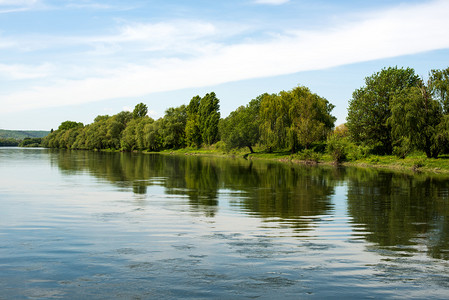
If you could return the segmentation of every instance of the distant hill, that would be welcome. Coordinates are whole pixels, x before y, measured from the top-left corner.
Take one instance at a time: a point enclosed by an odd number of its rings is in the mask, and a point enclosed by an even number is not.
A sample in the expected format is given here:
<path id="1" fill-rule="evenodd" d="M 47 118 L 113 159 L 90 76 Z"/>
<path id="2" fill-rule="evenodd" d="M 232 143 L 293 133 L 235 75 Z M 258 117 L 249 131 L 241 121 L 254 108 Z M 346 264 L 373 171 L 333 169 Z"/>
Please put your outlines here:
<path id="1" fill-rule="evenodd" d="M 41 138 L 46 136 L 51 132 L 49 131 L 35 131 L 29 130 L 31 131 L 13 130 L 6 130 L 0 129 L 0 139 L 7 139 L 11 138 L 13 139 L 22 140 L 26 138 Z"/>

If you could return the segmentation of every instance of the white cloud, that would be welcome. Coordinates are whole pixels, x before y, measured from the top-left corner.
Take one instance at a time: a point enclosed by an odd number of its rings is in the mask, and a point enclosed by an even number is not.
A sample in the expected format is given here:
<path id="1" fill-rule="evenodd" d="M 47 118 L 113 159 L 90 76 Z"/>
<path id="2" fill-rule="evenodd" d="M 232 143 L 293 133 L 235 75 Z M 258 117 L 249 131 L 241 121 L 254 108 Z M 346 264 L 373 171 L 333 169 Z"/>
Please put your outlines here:
<path id="1" fill-rule="evenodd" d="M 286 3 L 290 1 L 291 0 L 255 0 L 254 3 L 259 4 L 277 5 L 285 4 Z"/>
<path id="2" fill-rule="evenodd" d="M 15 12 L 26 11 L 30 9 L 38 4 L 39 0 L 0 0 L 0 14 L 13 13 Z"/>
<path id="3" fill-rule="evenodd" d="M 46 77 L 50 75 L 55 68 L 51 65 L 46 63 L 39 65 L 34 66 L 22 65 L 14 65 L 0 64 L 0 77 L 11 80 L 11 79 L 15 80 L 30 79 L 42 78 Z"/>
<path id="4" fill-rule="evenodd" d="M 94 43 L 111 43 L 124 44 L 134 42 L 142 42 L 151 58 L 140 64 L 115 64 L 115 68 L 91 73 L 95 66 L 86 66 L 83 71 L 91 76 L 79 80 L 61 79 L 55 84 L 37 85 L 0 97 L 0 101 L 3 111 L 15 111 L 32 108 L 76 104 L 115 98 L 137 98 L 150 93 L 206 86 L 245 79 L 272 76 L 326 68 L 346 64 L 404 55 L 445 48 L 449 48 L 449 38 L 447 31 L 449 20 L 446 13 L 449 9 L 449 1 L 436 1 L 425 4 L 410 6 L 403 6 L 385 11 L 376 12 L 340 26 L 318 31 L 291 30 L 287 35 L 280 35 L 264 41 L 241 41 L 228 45 L 215 41 L 216 34 L 222 32 L 216 25 L 200 22 L 176 22 L 172 24 L 162 23 L 150 25 L 125 26 L 116 37 L 93 38 Z M 163 53 L 175 47 L 177 54 L 185 52 L 191 55 L 173 55 L 162 56 L 153 54 L 155 50 Z M 18 72 L 16 76 L 20 77 L 25 72 Z M 201 52 L 196 48 L 209 49 Z"/>

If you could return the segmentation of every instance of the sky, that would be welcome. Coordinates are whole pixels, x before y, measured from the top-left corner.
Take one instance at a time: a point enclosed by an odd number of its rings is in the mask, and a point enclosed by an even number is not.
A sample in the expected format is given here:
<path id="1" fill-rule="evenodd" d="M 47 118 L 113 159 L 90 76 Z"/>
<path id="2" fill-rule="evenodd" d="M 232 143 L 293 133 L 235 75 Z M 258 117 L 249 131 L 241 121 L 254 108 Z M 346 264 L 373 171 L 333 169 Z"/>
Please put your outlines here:
<path id="1" fill-rule="evenodd" d="M 225 117 L 232 111 L 263 93 L 277 93 L 290 90 L 299 85 L 308 87 L 334 105 L 333 115 L 337 117 L 336 125 L 346 122 L 348 104 L 354 90 L 364 85 L 364 78 L 389 66 L 410 67 L 425 79 L 431 69 L 444 69 L 449 67 L 449 0 L 379 0 L 375 1 L 353 0 L 106 0 L 0 0 L 0 128 L 15 130 L 49 130 L 68 120 L 90 124 L 97 115 L 112 115 L 124 110 L 132 110 L 137 103 L 144 102 L 148 107 L 150 116 L 155 119 L 163 116 L 166 109 L 188 103 L 192 97 L 214 91 L 220 100 L 221 116 Z"/>

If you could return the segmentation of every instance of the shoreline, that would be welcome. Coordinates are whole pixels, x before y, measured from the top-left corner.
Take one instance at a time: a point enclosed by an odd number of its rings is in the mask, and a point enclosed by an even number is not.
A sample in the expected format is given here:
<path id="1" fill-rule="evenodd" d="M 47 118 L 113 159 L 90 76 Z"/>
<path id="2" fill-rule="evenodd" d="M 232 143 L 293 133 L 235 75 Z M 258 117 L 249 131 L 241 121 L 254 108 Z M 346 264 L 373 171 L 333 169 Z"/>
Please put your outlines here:
<path id="1" fill-rule="evenodd" d="M 243 151 L 230 152 L 214 149 L 196 149 L 185 148 L 174 150 L 166 150 L 158 152 L 134 150 L 135 151 L 127 151 L 111 149 L 93 150 L 80 150 L 85 151 L 123 153 L 132 153 L 151 154 L 189 156 L 204 156 L 239 159 L 268 161 L 286 164 L 309 166 L 355 167 L 355 168 L 385 170 L 412 175 L 433 175 L 449 177 L 449 156 L 436 159 L 429 159 L 417 156 L 402 159 L 392 156 L 370 156 L 364 159 L 353 161 L 349 161 L 338 163 L 330 159 L 327 155 L 323 154 L 317 159 L 299 159 L 297 154 L 287 154 L 287 152 L 272 152 L 274 153 L 258 152 L 250 153 Z M 16 147 L 19 148 L 28 148 L 26 147 Z"/>
<path id="2" fill-rule="evenodd" d="M 446 164 L 442 164 L 439 166 L 434 166 L 440 161 L 446 161 L 446 158 L 432 159 L 426 162 L 426 159 L 418 158 L 399 159 L 392 156 L 385 156 L 381 157 L 377 156 L 368 157 L 367 159 L 347 162 L 338 163 L 330 160 L 323 160 L 299 159 L 295 158 L 290 155 L 284 155 L 277 153 L 262 153 L 258 152 L 252 153 L 219 153 L 212 150 L 190 150 L 183 149 L 178 150 L 155 152 L 142 152 L 147 154 L 176 155 L 205 156 L 228 158 L 240 158 L 250 160 L 262 160 L 276 162 L 286 164 L 291 164 L 309 166 L 323 166 L 346 167 L 352 167 L 366 169 L 374 169 L 391 171 L 414 175 L 436 175 L 449 177 L 449 159 Z M 369 163 L 370 159 L 374 163 Z"/>

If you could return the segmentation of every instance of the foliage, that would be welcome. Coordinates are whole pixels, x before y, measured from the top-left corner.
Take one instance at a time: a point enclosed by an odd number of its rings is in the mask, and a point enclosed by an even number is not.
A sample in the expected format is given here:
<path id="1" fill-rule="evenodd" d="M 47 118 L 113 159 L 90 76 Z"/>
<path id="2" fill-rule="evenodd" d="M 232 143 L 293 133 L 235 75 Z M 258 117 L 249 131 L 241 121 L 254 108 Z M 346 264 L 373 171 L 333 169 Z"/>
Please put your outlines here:
<path id="1" fill-rule="evenodd" d="M 185 105 L 181 105 L 180 107 L 174 108 L 170 108 L 166 110 L 165 115 L 162 121 L 161 135 L 164 137 L 163 144 L 164 148 L 181 148 L 186 146 L 186 131 L 185 131 L 187 119 L 187 110 Z"/>
<path id="2" fill-rule="evenodd" d="M 0 138 L 0 147 L 15 147 L 19 145 L 20 141 L 16 139 L 12 138 Z"/>
<path id="3" fill-rule="evenodd" d="M 328 152 L 332 157 L 335 162 L 339 162 L 339 163 L 347 160 L 348 156 L 349 149 L 349 145 L 350 143 L 347 137 L 341 137 L 335 134 L 333 134 L 328 138 L 327 145 L 327 150 Z"/>
<path id="4" fill-rule="evenodd" d="M 0 129 L 0 139 L 9 139 L 11 138 L 15 140 L 22 140 L 26 138 L 42 138 L 46 136 L 51 132 L 49 131 L 32 131 L 12 130 L 8 130 Z"/>
<path id="5" fill-rule="evenodd" d="M 316 152 L 311 149 L 304 149 L 300 151 L 294 156 L 298 159 L 308 162 L 319 162 L 320 158 L 320 154 Z"/>
<path id="6" fill-rule="evenodd" d="M 264 95 L 260 95 L 255 99 L 251 100 L 248 105 L 239 107 L 238 109 L 234 111 L 226 118 L 221 120 L 219 124 L 219 131 L 222 141 L 224 141 L 229 149 L 245 147 L 248 147 L 251 153 L 254 153 L 253 146 L 258 143 L 260 138 L 259 127 L 260 120 L 259 117 L 260 104 Z"/>
<path id="7" fill-rule="evenodd" d="M 437 157 L 440 149 L 437 139 L 437 127 L 441 120 L 442 114 L 441 108 L 438 101 L 432 99 L 425 86 L 423 84 L 420 88 L 414 87 L 405 89 L 393 97 L 391 104 L 391 115 L 388 122 L 392 129 L 392 134 L 395 146 L 395 153 L 401 157 L 405 157 L 408 152 L 415 148 L 424 151 L 428 157 Z"/>
<path id="8" fill-rule="evenodd" d="M 349 103 L 347 122 L 347 126 L 352 139 L 356 142 L 365 144 L 372 147 L 376 147 L 378 152 L 389 154 L 393 152 L 393 145 L 391 133 L 391 125 L 387 121 L 391 116 L 391 102 L 394 96 L 400 93 L 405 89 L 412 87 L 416 87 L 420 82 L 419 78 L 411 68 L 404 68 L 390 67 L 382 70 L 365 79 L 365 86 L 354 91 L 352 98 Z"/>
<path id="9" fill-rule="evenodd" d="M 306 87 L 299 86 L 288 92 L 283 91 L 277 95 L 271 95 L 265 94 L 261 101 L 260 110 L 260 121 L 261 143 L 265 146 L 268 151 L 290 147 L 292 154 L 301 148 L 308 149 L 314 142 L 323 141 L 334 126 L 336 118 L 330 114 L 334 106 L 325 99 L 313 93 Z"/>
<path id="10" fill-rule="evenodd" d="M 162 119 L 160 119 L 156 121 L 151 123 L 146 124 L 144 128 L 144 135 L 145 149 L 146 149 L 150 151 L 159 151 L 163 149 L 163 138 L 161 134 Z"/>
<path id="11" fill-rule="evenodd" d="M 63 121 L 58 128 L 58 130 L 69 130 L 69 129 L 82 127 L 84 126 L 83 123 L 79 122 L 71 121 Z"/>
<path id="12" fill-rule="evenodd" d="M 432 95 L 435 99 L 439 101 L 443 111 L 445 115 L 449 114 L 449 67 L 443 70 L 431 70 L 429 78 L 429 87 Z"/>
<path id="13" fill-rule="evenodd" d="M 42 138 L 26 138 L 21 142 L 20 142 L 18 146 L 21 147 L 40 147 L 42 142 Z"/>
<path id="14" fill-rule="evenodd" d="M 135 119 L 142 118 L 146 116 L 147 116 L 148 110 L 147 105 L 143 104 L 144 103 L 140 103 L 136 105 L 133 111 L 133 118 Z"/>
<path id="15" fill-rule="evenodd" d="M 186 142 L 187 146 L 199 148 L 202 143 L 202 139 L 201 132 L 199 124 L 199 108 L 202 97 L 196 96 L 191 99 L 189 104 L 186 109 L 187 113 L 187 118 L 185 130 L 186 134 Z"/>
<path id="16" fill-rule="evenodd" d="M 264 94 L 261 100 L 260 109 L 260 132 L 261 144 L 264 145 L 268 152 L 271 152 L 275 149 L 281 149 L 285 147 L 287 143 L 287 129 L 290 124 L 288 117 L 288 104 L 284 101 L 288 100 L 284 97 L 281 97 L 275 94 Z"/>
<path id="17" fill-rule="evenodd" d="M 287 93 L 283 92 L 280 96 L 287 97 L 289 105 L 289 117 L 291 121 L 290 130 L 290 145 L 293 153 L 297 150 L 297 143 L 306 149 L 310 147 L 312 143 L 325 140 L 330 131 L 333 129 L 336 118 L 330 114 L 335 105 L 330 104 L 327 100 L 315 94 L 311 93 L 309 89 L 305 87 L 298 87 Z"/>
<path id="18" fill-rule="evenodd" d="M 349 136 L 349 131 L 347 126 L 345 125 L 347 124 L 341 124 L 335 128 L 333 132 L 333 134 L 339 137 L 345 137 Z"/>
<path id="19" fill-rule="evenodd" d="M 144 139 L 146 138 L 145 127 L 149 124 L 153 123 L 155 121 L 151 118 L 147 116 L 135 119 L 132 119 L 127 125 L 125 129 L 123 130 L 121 138 L 121 149 L 128 151 L 139 150 L 143 150 L 147 147 L 144 146 L 149 143 Z"/>
<path id="20" fill-rule="evenodd" d="M 209 146 L 219 140 L 218 124 L 220 119 L 219 104 L 219 100 L 214 92 L 212 92 L 205 95 L 200 101 L 198 111 L 198 121 L 200 132 L 201 132 L 202 142 Z"/>

